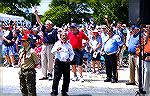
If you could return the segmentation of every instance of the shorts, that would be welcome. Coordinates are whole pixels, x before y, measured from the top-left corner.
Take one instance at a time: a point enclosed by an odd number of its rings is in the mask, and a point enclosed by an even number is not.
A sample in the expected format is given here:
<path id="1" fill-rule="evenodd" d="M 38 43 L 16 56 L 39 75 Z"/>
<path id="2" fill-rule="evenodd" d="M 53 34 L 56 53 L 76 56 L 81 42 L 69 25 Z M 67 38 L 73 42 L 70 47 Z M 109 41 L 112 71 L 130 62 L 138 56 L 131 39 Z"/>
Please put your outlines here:
<path id="1" fill-rule="evenodd" d="M 87 59 L 89 55 L 89 53 L 85 50 L 83 50 L 83 59 Z"/>
<path id="2" fill-rule="evenodd" d="M 15 50 L 14 46 L 5 46 L 4 44 L 3 48 L 4 46 L 4 51 L 3 49 L 4 55 L 10 55 L 8 56 L 13 55 L 15 54 Z"/>
<path id="3" fill-rule="evenodd" d="M 75 53 L 73 60 L 71 63 L 71 65 L 82 65 L 83 63 L 83 51 L 77 50 L 79 49 L 74 49 L 74 53 Z"/>
<path id="4" fill-rule="evenodd" d="M 96 59 L 93 55 L 94 52 L 92 51 L 91 55 L 92 53 L 92 61 L 100 61 L 100 53 L 97 53 Z"/>

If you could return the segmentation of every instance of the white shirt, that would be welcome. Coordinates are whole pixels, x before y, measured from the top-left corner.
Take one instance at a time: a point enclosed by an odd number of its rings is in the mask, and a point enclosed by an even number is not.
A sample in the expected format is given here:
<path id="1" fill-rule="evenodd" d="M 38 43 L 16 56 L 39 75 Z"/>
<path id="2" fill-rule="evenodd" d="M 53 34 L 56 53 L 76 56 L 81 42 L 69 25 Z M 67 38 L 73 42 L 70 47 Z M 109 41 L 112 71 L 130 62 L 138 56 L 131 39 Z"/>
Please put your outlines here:
<path id="1" fill-rule="evenodd" d="M 7 37 L 9 35 L 10 31 L 6 30 L 8 31 L 4 31 L 4 35 L 2 36 Z"/>
<path id="2" fill-rule="evenodd" d="M 51 51 L 51 53 L 54 53 L 55 55 L 55 60 L 56 58 L 59 59 L 61 61 L 66 62 L 68 58 L 71 62 L 73 60 L 74 56 L 75 55 L 72 47 L 70 43 L 66 42 L 64 45 L 60 40 L 56 42 L 53 47 Z M 60 47 L 62 49 L 58 51 L 57 49 Z"/>
<path id="3" fill-rule="evenodd" d="M 127 29 L 127 33 L 126 40 L 126 45 L 128 48 L 128 43 L 130 36 L 131 32 Z"/>
<path id="4" fill-rule="evenodd" d="M 102 44 L 104 44 L 108 39 L 109 38 L 108 34 L 104 34 L 104 32 L 102 32 L 101 35 L 102 40 Z"/>

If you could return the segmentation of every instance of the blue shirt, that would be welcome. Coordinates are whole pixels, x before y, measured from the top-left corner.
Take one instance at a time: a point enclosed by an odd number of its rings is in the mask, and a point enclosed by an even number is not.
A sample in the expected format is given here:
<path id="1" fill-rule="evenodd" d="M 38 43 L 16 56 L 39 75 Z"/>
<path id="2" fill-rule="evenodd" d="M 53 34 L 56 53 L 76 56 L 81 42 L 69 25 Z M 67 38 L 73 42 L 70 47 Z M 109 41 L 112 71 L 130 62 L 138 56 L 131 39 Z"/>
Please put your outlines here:
<path id="1" fill-rule="evenodd" d="M 31 36 L 30 41 L 30 47 L 34 49 L 36 47 L 36 43 L 35 45 L 36 41 L 36 40 L 40 40 L 41 39 L 39 35 L 30 34 L 30 38 Z"/>
<path id="2" fill-rule="evenodd" d="M 22 35 L 20 34 L 19 34 L 16 41 L 18 44 L 18 46 L 22 46 L 22 44 L 20 40 L 22 39 Z"/>
<path id="3" fill-rule="evenodd" d="M 115 34 L 119 35 L 120 36 L 122 41 L 124 42 L 124 40 L 123 29 L 117 29 L 116 31 L 115 29 Z"/>
<path id="4" fill-rule="evenodd" d="M 57 40 L 58 42 L 57 30 L 53 28 L 49 31 L 46 31 L 46 27 L 43 25 L 41 29 L 44 34 L 43 39 L 43 43 L 54 44 Z"/>
<path id="5" fill-rule="evenodd" d="M 121 47 L 123 44 L 123 43 L 119 35 L 113 35 L 104 45 L 104 52 L 107 53 L 112 53 L 112 54 L 117 52 L 120 45 Z"/>
<path id="6" fill-rule="evenodd" d="M 137 34 L 135 35 L 131 35 L 128 42 L 129 46 L 128 44 L 128 52 L 131 53 L 136 53 L 136 48 L 139 43 L 139 35 Z"/>

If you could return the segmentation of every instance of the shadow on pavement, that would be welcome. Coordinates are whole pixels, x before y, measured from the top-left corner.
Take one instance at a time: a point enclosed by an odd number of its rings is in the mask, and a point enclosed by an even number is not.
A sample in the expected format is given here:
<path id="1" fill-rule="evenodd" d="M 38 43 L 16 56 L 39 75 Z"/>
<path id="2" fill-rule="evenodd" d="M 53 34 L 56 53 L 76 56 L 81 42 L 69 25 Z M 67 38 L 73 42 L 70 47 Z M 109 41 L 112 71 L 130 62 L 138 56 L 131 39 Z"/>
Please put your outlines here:
<path id="1" fill-rule="evenodd" d="M 68 95 L 71 96 L 93 96 L 89 94 L 79 94 L 77 95 Z"/>
<path id="2" fill-rule="evenodd" d="M 100 80 L 90 79 L 84 79 L 84 82 L 88 82 L 95 81 L 102 81 L 104 80 Z"/>
<path id="3" fill-rule="evenodd" d="M 125 83 L 129 81 L 130 80 L 118 80 L 118 83 Z"/>

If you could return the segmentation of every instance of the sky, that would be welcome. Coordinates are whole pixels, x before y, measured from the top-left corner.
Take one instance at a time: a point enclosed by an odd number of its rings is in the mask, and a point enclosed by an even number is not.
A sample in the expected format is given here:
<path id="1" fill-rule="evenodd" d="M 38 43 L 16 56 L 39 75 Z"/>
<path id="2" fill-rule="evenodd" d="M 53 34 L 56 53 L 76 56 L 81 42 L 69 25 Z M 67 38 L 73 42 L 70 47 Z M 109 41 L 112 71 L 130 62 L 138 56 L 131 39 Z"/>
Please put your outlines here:
<path id="1" fill-rule="evenodd" d="M 37 7 L 39 13 L 37 14 L 42 15 L 44 15 L 44 11 L 45 12 L 49 9 L 49 5 L 48 7 L 49 3 L 53 0 L 42 0 L 40 4 L 41 5 Z M 94 12 L 90 9 L 89 9 L 91 14 Z M 32 8 L 32 10 L 33 10 L 33 9 Z M 33 11 L 33 13 L 34 13 L 34 12 Z"/>
<path id="2" fill-rule="evenodd" d="M 43 15 L 49 8 L 48 4 L 49 6 L 49 3 L 53 0 L 42 0 L 39 7 L 38 5 L 37 8 L 37 9 L 39 13 L 39 15 Z"/>

